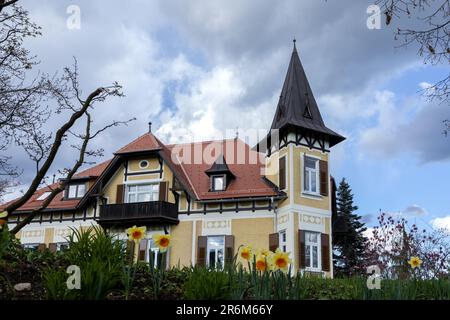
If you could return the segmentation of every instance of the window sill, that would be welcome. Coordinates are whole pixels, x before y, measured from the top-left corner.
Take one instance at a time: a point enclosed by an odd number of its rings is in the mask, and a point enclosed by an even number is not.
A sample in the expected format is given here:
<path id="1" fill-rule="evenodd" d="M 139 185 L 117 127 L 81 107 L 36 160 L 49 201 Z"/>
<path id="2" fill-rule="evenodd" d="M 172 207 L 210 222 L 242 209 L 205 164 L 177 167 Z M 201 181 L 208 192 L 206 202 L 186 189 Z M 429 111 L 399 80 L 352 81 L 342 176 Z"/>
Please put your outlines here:
<path id="1" fill-rule="evenodd" d="M 301 270 L 303 275 L 308 274 L 306 275 L 311 275 L 325 277 L 325 272 L 324 272 L 320 269 L 310 268 L 306 268 L 302 270 Z"/>
<path id="2" fill-rule="evenodd" d="M 317 200 L 321 200 L 322 198 L 321 194 L 320 193 L 316 193 L 305 191 L 304 191 L 300 194 L 304 197 L 313 199 Z"/>

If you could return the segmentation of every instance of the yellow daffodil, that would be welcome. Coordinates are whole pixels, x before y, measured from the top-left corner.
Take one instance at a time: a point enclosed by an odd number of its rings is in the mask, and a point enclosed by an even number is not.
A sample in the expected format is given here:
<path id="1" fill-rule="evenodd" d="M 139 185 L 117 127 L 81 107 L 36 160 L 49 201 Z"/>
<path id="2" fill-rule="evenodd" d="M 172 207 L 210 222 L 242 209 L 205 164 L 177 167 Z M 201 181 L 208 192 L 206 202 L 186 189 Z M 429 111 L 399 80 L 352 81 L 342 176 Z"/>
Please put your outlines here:
<path id="1" fill-rule="evenodd" d="M 0 230 L 2 230 L 4 225 L 6 224 L 6 220 L 2 219 L 0 219 Z M 0 218 L 4 218 L 7 217 L 8 213 L 7 211 L 4 211 L 0 213 Z"/>
<path id="2" fill-rule="evenodd" d="M 413 269 L 420 266 L 422 263 L 421 259 L 418 257 L 411 257 L 411 258 L 408 262 L 411 266 Z"/>
<path id="3" fill-rule="evenodd" d="M 289 264 L 291 263 L 291 259 L 289 257 L 289 253 L 287 253 L 283 252 L 278 249 L 277 250 L 274 254 L 272 259 L 275 270 L 278 270 L 287 271 L 288 269 Z"/>
<path id="4" fill-rule="evenodd" d="M 146 231 L 146 226 L 140 227 L 133 226 L 133 227 L 127 229 L 126 231 L 129 237 L 129 240 L 133 241 L 138 242 L 145 237 Z"/>
<path id="5" fill-rule="evenodd" d="M 158 246 L 158 247 L 161 252 L 165 252 L 168 248 L 170 244 L 171 239 L 170 235 L 162 234 L 156 234 L 152 237 L 156 246 Z"/>
<path id="6" fill-rule="evenodd" d="M 251 260 L 253 255 L 252 248 L 249 246 L 245 246 L 240 249 L 240 257 L 245 260 L 249 261 Z"/>
<path id="7" fill-rule="evenodd" d="M 255 266 L 258 271 L 267 271 L 272 269 L 272 260 L 270 256 L 267 256 L 259 254 L 256 258 L 256 261 Z"/>
<path id="8" fill-rule="evenodd" d="M 265 257 L 269 257 L 274 254 L 272 253 L 274 252 L 269 251 L 271 250 L 265 249 L 261 249 L 260 251 L 259 249 L 258 255 L 260 255 Z"/>

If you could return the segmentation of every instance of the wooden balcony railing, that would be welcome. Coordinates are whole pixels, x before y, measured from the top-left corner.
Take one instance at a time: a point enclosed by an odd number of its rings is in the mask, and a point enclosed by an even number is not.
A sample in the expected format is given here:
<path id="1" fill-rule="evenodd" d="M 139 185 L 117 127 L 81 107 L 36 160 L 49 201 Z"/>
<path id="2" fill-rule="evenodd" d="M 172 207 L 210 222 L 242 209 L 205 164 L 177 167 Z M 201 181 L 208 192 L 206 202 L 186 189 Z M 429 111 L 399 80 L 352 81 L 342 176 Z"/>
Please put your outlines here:
<path id="1" fill-rule="evenodd" d="M 179 224 L 177 207 L 175 204 L 163 201 L 152 201 L 148 202 L 129 203 L 101 205 L 100 207 L 100 213 L 97 220 L 100 225 L 124 225 L 157 223 L 170 224 Z"/>

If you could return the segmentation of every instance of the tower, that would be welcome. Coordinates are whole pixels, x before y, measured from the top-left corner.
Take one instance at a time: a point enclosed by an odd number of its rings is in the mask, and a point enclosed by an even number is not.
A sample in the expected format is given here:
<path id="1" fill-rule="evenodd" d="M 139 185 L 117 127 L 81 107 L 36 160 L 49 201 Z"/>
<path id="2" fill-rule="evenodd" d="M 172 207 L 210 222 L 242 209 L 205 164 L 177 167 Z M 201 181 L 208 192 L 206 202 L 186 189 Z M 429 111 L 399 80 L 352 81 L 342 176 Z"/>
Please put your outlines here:
<path id="1" fill-rule="evenodd" d="M 260 152 L 266 153 L 266 177 L 287 194 L 286 199 L 278 203 L 275 226 L 275 231 L 278 235 L 278 245 L 293 254 L 294 268 L 303 272 L 324 273 L 332 274 L 331 236 L 331 221 L 332 201 L 329 168 L 329 154 L 332 147 L 346 139 L 327 127 L 324 122 L 299 57 L 294 39 L 294 46 L 289 65 L 275 113 L 269 133 L 256 147 Z"/>

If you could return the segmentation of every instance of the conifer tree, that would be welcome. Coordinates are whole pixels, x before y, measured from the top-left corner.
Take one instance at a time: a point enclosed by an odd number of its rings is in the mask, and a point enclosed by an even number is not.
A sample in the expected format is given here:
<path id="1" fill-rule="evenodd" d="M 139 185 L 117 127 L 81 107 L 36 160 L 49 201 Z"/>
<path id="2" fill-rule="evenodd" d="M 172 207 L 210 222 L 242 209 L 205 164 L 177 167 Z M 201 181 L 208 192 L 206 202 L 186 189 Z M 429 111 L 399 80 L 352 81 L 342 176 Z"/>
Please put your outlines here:
<path id="1" fill-rule="evenodd" d="M 358 207 L 354 205 L 352 190 L 344 177 L 339 185 L 337 192 L 337 210 L 335 218 L 341 220 L 346 230 L 337 231 L 333 231 L 333 257 L 335 276 L 349 276 L 364 273 L 364 268 L 366 245 L 366 239 L 362 233 L 367 229 L 360 220 L 362 217 L 355 213 Z"/>

